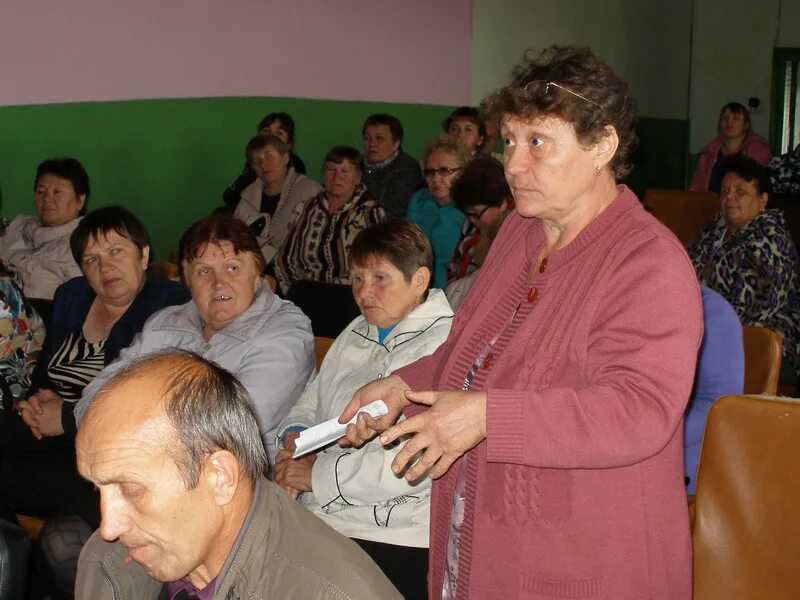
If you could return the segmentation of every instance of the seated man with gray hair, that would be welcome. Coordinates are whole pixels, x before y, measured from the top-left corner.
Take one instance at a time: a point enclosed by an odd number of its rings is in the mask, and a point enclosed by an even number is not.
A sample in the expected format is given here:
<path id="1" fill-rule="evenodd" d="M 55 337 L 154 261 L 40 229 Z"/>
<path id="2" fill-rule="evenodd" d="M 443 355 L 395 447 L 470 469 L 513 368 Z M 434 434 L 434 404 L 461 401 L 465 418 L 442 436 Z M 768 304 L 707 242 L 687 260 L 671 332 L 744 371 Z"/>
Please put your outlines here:
<path id="1" fill-rule="evenodd" d="M 174 350 L 137 359 L 109 380 L 94 397 L 75 439 L 80 475 L 95 484 L 101 496 L 101 525 L 80 553 L 76 598 L 198 599 L 249 598 L 355 599 L 402 598 L 381 571 L 355 543 L 336 532 L 264 478 L 268 465 L 256 420 L 246 391 L 230 372 L 192 353 Z"/>

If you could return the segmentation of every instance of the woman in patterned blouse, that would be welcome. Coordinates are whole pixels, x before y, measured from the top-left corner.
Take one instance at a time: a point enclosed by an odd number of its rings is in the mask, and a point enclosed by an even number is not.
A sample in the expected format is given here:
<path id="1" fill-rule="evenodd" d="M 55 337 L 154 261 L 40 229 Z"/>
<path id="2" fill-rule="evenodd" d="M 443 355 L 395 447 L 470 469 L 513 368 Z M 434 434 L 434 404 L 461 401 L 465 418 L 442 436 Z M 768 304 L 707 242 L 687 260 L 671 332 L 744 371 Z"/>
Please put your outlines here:
<path id="1" fill-rule="evenodd" d="M 302 207 L 278 254 L 276 265 L 276 276 L 284 293 L 297 281 L 313 281 L 326 283 L 349 284 L 348 252 L 355 236 L 362 230 L 387 218 L 385 212 L 370 195 L 362 181 L 362 159 L 360 153 L 352 147 L 336 146 L 327 153 L 323 168 L 324 190 Z"/>
<path id="2" fill-rule="evenodd" d="M 752 159 L 744 157 L 730 161 L 723 176 L 720 195 L 721 211 L 688 249 L 700 281 L 722 295 L 733 307 L 744 325 L 755 325 L 774 329 L 783 335 L 783 354 L 794 371 L 798 371 L 798 344 L 800 340 L 800 298 L 797 293 L 797 271 L 798 254 L 781 210 L 766 209 L 770 188 L 767 170 Z"/>

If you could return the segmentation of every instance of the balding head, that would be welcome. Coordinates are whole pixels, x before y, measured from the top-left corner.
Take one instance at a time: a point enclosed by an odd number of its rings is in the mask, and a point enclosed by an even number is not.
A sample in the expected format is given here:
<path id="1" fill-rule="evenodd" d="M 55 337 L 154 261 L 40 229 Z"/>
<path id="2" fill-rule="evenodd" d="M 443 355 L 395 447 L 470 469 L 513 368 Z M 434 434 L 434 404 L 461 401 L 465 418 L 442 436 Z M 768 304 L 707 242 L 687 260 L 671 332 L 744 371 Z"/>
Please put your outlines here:
<path id="1" fill-rule="evenodd" d="M 82 423 L 81 431 L 90 426 L 93 420 L 100 418 L 134 424 L 165 417 L 173 428 L 169 450 L 181 470 L 188 488 L 196 486 L 203 456 L 216 449 L 230 451 L 240 462 L 243 471 L 252 482 L 265 475 L 267 468 L 267 461 L 255 415 L 247 391 L 231 373 L 193 353 L 176 350 L 149 355 L 130 364 L 111 379 L 96 394 L 85 416 L 86 423 Z M 139 385 L 154 393 L 141 395 L 133 404 L 115 391 L 130 385 L 131 381 L 139 381 Z"/>
<path id="2" fill-rule="evenodd" d="M 139 359 L 117 374 L 96 394 L 75 440 L 80 473 L 100 489 L 102 518 L 100 532 L 107 541 L 118 539 L 130 550 L 133 557 L 157 580 L 172 581 L 188 575 L 201 583 L 216 575 L 238 531 L 251 502 L 255 482 L 266 473 L 267 461 L 256 422 L 246 391 L 230 373 L 192 353 L 172 351 Z"/>

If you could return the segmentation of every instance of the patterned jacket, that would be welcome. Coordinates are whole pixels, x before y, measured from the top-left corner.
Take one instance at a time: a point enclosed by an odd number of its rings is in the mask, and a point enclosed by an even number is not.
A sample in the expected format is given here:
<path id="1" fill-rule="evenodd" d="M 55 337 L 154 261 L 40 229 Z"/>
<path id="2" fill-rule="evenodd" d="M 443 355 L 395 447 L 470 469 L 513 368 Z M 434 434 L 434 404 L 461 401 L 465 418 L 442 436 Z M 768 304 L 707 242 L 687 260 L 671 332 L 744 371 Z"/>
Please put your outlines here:
<path id="1" fill-rule="evenodd" d="M 725 239 L 727 225 L 721 213 L 715 217 L 696 242 L 687 248 L 701 282 L 719 293 L 731 304 L 744 325 L 756 325 L 774 329 L 782 334 L 784 355 L 796 369 L 800 366 L 798 359 L 798 344 L 800 340 L 800 297 L 797 292 L 798 279 L 797 274 L 798 252 L 787 228 L 782 211 L 773 209 L 759 214 L 740 230 Z"/>
<path id="2" fill-rule="evenodd" d="M 793 151 L 771 159 L 767 166 L 770 173 L 770 179 L 773 193 L 790 194 L 800 194 L 800 144 L 798 144 Z"/>
<path id="3" fill-rule="evenodd" d="M 385 220 L 386 213 L 371 196 L 362 182 L 357 186 L 351 199 L 332 214 L 328 213 L 326 192 L 321 192 L 303 206 L 299 207 L 300 212 L 288 234 L 276 258 L 276 275 L 281 288 L 286 293 L 294 282 L 306 280 L 327 283 L 349 284 L 349 271 L 348 254 L 354 238 L 361 230 Z"/>

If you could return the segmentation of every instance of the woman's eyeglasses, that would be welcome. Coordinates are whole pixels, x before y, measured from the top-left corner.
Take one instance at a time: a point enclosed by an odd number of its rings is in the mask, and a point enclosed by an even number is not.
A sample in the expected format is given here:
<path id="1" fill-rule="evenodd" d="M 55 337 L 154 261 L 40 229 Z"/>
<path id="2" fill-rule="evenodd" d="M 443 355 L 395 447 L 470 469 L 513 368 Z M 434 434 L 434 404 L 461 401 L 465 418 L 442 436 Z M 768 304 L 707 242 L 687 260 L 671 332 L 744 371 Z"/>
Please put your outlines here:
<path id="1" fill-rule="evenodd" d="M 604 110 L 604 106 L 593 101 L 588 98 L 569 89 L 555 82 L 543 80 L 533 80 L 524 86 L 525 91 L 529 93 L 535 93 L 537 87 L 539 87 L 543 84 L 545 84 L 544 91 L 544 96 L 547 96 L 550 90 L 551 86 L 562 90 L 568 93 L 594 105 Z"/>
<path id="2" fill-rule="evenodd" d="M 468 210 L 463 212 L 468 218 L 472 218 L 478 221 L 483 215 L 485 213 L 491 208 L 491 206 L 487 206 L 482 209 L 478 211 L 474 210 Z"/>
<path id="3" fill-rule="evenodd" d="M 446 178 L 461 170 L 463 167 L 441 167 L 436 169 L 432 168 L 425 168 L 423 171 L 425 178 L 432 179 L 438 174 L 441 178 Z"/>

